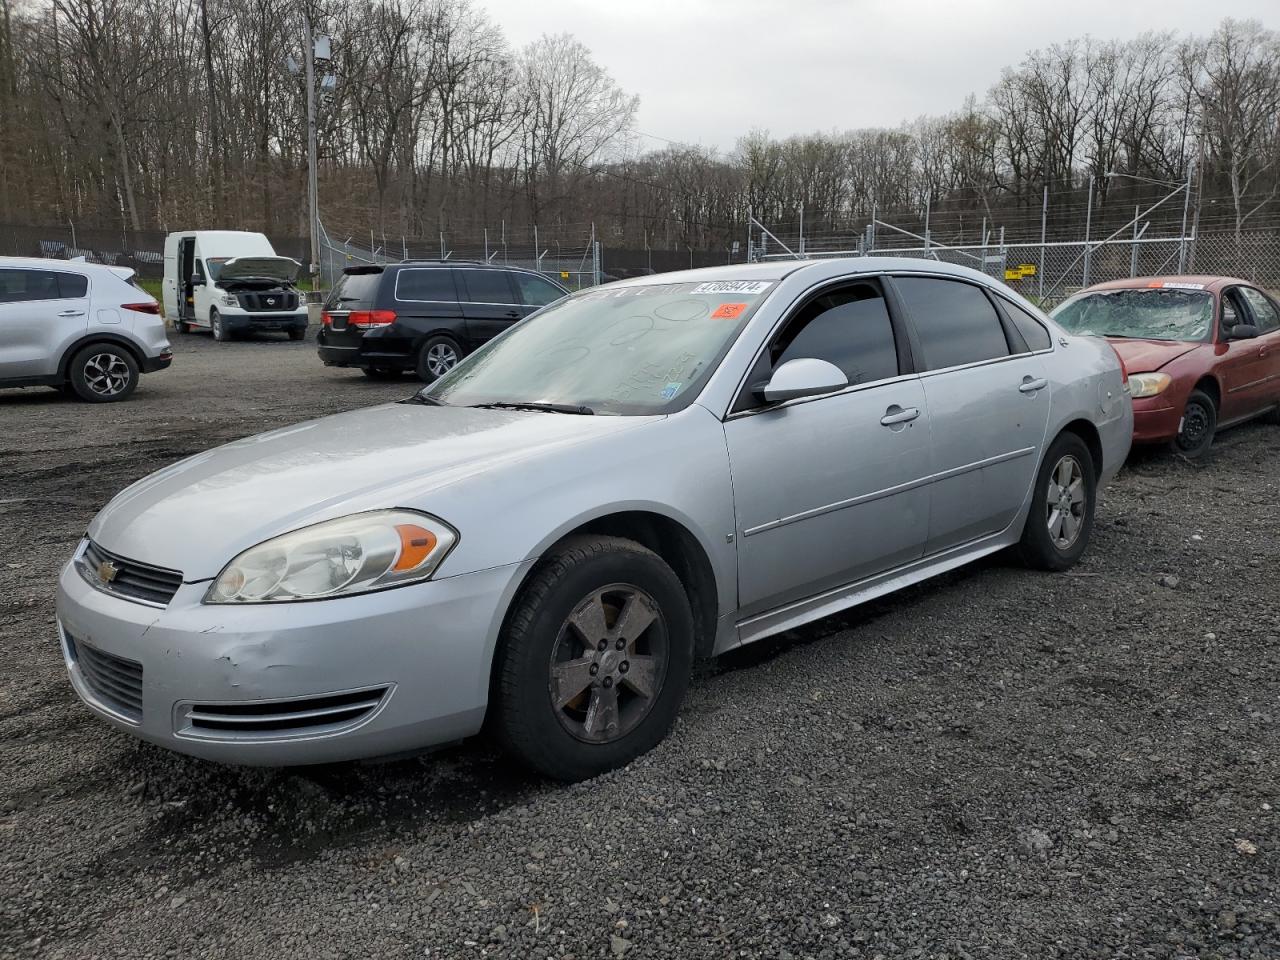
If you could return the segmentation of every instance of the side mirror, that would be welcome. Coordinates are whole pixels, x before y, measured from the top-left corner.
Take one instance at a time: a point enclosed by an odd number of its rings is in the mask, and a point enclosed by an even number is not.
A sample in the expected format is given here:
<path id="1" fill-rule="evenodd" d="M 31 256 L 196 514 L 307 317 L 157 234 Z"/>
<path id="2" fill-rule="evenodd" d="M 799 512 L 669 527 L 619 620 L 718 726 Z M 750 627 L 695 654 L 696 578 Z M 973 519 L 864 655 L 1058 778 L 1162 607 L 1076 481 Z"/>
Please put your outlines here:
<path id="1" fill-rule="evenodd" d="M 1228 335 L 1230 340 L 1239 340 L 1256 338 L 1259 334 L 1259 330 L 1255 325 L 1249 324 L 1236 324 L 1231 327 Z"/>
<path id="2" fill-rule="evenodd" d="M 202 286 L 206 285 L 206 280 L 199 274 L 192 274 L 190 281 L 190 285 L 193 287 Z"/>
<path id="3" fill-rule="evenodd" d="M 776 369 L 768 383 L 756 392 L 768 403 L 776 403 L 794 399 L 820 395 L 837 391 L 849 386 L 847 378 L 841 370 L 830 362 L 814 358 L 798 358 L 786 362 Z"/>

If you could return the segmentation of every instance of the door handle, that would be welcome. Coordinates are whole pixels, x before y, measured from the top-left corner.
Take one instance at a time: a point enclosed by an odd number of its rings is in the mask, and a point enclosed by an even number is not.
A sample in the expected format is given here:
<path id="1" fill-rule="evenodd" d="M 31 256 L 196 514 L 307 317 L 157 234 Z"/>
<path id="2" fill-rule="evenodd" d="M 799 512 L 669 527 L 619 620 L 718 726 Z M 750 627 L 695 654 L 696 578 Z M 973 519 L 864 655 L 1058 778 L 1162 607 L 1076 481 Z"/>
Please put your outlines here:
<path id="1" fill-rule="evenodd" d="M 880 420 L 880 424 L 886 426 L 891 426 L 912 421 L 919 417 L 920 411 L 916 408 L 902 408 L 897 405 L 892 405 L 887 409 L 885 414 Z"/>
<path id="2" fill-rule="evenodd" d="M 67 310 L 58 313 L 57 316 L 62 317 L 73 317 L 85 315 L 85 311 L 71 310 Z"/>
<path id="3" fill-rule="evenodd" d="M 1046 387 L 1049 384 L 1047 378 L 1036 378 L 1026 377 L 1019 386 L 1019 391 L 1023 393 L 1034 393 Z"/>

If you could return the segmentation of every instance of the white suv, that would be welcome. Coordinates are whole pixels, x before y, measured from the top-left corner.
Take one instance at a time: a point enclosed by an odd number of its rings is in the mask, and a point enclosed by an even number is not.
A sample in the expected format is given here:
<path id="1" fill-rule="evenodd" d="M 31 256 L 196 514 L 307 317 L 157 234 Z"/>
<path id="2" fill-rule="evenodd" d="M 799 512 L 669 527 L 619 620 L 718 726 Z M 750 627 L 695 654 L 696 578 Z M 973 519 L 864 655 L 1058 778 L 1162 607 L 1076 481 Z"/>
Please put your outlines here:
<path id="1" fill-rule="evenodd" d="M 170 365 L 172 356 L 165 326 L 157 301 L 131 282 L 134 272 L 129 268 L 105 266 L 76 261 L 0 257 L 0 387 L 50 386 L 60 390 L 70 386 L 84 401 L 99 402 L 122 400 L 134 392 L 140 373 L 162 370 Z"/>

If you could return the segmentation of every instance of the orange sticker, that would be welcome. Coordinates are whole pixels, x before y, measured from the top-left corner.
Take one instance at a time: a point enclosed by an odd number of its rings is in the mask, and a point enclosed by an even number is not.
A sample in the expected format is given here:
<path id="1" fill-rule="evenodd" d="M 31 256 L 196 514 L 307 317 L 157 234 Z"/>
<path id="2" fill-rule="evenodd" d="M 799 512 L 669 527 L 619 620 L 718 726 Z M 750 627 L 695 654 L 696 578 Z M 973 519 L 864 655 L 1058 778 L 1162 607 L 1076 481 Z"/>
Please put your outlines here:
<path id="1" fill-rule="evenodd" d="M 736 319 L 747 307 L 748 303 L 722 303 L 711 315 L 711 319 Z"/>

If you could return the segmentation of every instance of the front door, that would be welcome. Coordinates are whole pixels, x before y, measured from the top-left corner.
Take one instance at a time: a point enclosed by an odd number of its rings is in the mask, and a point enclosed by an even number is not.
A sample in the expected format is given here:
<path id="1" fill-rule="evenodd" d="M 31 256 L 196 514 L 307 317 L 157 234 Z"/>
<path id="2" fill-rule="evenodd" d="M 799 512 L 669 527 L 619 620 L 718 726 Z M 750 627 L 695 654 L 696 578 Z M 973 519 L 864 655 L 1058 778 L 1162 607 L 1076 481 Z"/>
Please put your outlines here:
<path id="1" fill-rule="evenodd" d="M 473 346 L 477 346 L 497 336 L 526 314 L 526 310 L 521 303 L 506 271 L 495 269 L 477 268 L 473 269 L 456 269 L 455 274 L 459 284 L 467 335 Z"/>
<path id="2" fill-rule="evenodd" d="M 740 611 L 746 618 L 910 562 L 920 557 L 928 523 L 929 420 L 922 383 L 911 373 L 909 354 L 898 351 L 898 337 L 879 284 L 872 280 L 835 286 L 800 303 L 760 357 L 725 425 L 735 499 Z M 847 389 L 833 394 L 766 406 L 752 390 L 784 362 L 808 356 L 835 363 L 851 382 Z"/>
<path id="3" fill-rule="evenodd" d="M 980 286 L 960 280 L 904 275 L 893 280 L 917 336 L 925 368 L 921 380 L 930 414 L 932 444 L 930 522 L 925 554 L 933 554 L 1006 529 L 1015 518 L 1029 494 L 1046 434 L 1050 404 L 1050 388 L 1043 360 L 1031 352 L 1015 326 L 998 312 L 989 296 Z"/>
<path id="4" fill-rule="evenodd" d="M 51 376 L 56 373 L 63 343 L 83 332 L 88 326 L 88 306 L 87 283 L 83 275 L 51 270 L 0 268 L 0 379 L 21 379 Z"/>

